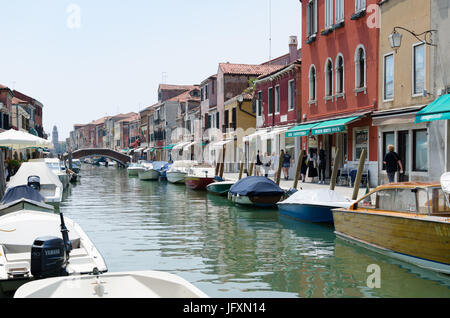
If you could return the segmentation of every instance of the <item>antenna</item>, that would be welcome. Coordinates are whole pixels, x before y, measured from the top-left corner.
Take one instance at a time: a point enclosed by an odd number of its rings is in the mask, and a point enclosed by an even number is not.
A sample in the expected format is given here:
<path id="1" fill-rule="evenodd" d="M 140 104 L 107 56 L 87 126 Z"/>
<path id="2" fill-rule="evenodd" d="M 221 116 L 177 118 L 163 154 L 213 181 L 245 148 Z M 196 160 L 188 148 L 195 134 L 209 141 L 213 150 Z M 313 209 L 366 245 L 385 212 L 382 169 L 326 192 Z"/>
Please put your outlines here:
<path id="1" fill-rule="evenodd" d="M 272 36 L 272 0 L 269 0 L 269 62 L 272 59 L 271 54 Z"/>
<path id="2" fill-rule="evenodd" d="M 162 83 L 165 84 L 166 84 L 168 76 L 168 73 L 166 72 L 162 72 Z"/>

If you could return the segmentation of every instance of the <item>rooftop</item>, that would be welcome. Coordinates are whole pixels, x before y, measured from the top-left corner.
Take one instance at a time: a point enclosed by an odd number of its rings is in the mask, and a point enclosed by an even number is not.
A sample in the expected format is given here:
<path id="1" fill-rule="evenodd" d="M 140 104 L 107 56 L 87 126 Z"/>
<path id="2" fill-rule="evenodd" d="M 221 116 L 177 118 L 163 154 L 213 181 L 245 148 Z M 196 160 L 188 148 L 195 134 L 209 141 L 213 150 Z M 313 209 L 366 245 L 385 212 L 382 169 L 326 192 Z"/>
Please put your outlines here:
<path id="1" fill-rule="evenodd" d="M 285 67 L 284 65 L 261 65 L 243 64 L 223 63 L 219 63 L 219 67 L 224 74 L 241 75 L 252 75 L 259 76 L 271 73 L 279 70 Z"/>

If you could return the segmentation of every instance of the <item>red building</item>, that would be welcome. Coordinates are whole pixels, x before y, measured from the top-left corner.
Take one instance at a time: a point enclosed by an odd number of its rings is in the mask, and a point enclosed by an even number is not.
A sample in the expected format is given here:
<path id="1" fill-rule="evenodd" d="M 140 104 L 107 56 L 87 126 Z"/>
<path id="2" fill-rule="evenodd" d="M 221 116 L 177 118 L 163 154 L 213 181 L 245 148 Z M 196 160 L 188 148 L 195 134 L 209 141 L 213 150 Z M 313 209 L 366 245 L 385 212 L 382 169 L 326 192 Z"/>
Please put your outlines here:
<path id="1" fill-rule="evenodd" d="M 377 110 L 378 80 L 377 82 L 378 66 L 379 29 L 372 25 L 376 17 L 378 0 L 302 0 L 302 7 L 302 86 L 302 124 L 287 133 L 286 137 L 302 137 L 302 148 L 317 152 L 323 148 L 326 153 L 327 163 L 326 176 L 329 177 L 336 152 L 336 147 L 340 146 L 343 164 L 347 163 L 346 167 L 352 169 L 357 165 L 362 149 L 366 149 L 368 153 L 368 161 L 365 168 L 370 171 L 371 184 L 376 184 L 378 179 L 377 152 L 377 128 L 372 125 L 371 112 Z"/>

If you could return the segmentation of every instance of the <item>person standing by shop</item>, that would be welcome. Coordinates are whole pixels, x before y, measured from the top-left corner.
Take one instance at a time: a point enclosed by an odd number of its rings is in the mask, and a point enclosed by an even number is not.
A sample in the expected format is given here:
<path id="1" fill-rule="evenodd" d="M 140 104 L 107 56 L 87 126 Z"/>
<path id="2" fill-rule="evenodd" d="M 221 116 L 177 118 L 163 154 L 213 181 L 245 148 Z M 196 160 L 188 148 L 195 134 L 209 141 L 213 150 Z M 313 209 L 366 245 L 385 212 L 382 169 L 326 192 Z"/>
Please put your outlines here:
<path id="1" fill-rule="evenodd" d="M 302 182 L 304 182 L 306 181 L 306 177 L 308 168 L 308 157 L 305 153 L 302 159 L 301 164 L 301 174 Z"/>
<path id="2" fill-rule="evenodd" d="M 289 180 L 289 171 L 291 164 L 291 156 L 289 153 L 285 152 L 284 151 L 283 164 L 283 171 L 285 180 Z"/>
<path id="3" fill-rule="evenodd" d="M 261 159 L 260 152 L 258 149 L 256 160 L 256 176 L 261 176 L 262 169 L 263 163 Z"/>
<path id="4" fill-rule="evenodd" d="M 310 153 L 309 153 L 307 161 L 308 161 L 308 177 L 312 179 L 311 182 L 314 183 L 315 181 L 315 177 L 319 176 L 318 175 L 317 168 L 317 157 L 316 153 L 314 149 L 310 149 Z"/>
<path id="5" fill-rule="evenodd" d="M 318 183 L 321 184 L 325 184 L 325 180 L 326 162 L 326 154 L 324 149 L 321 149 L 319 152 L 318 167 L 319 165 L 319 179 Z"/>
<path id="6" fill-rule="evenodd" d="M 402 163 L 400 159 L 400 156 L 395 152 L 395 148 L 393 145 L 389 145 L 388 148 L 388 152 L 385 156 L 384 159 L 384 163 L 386 167 L 387 176 L 388 176 L 389 183 L 391 183 L 395 182 L 395 176 L 398 170 L 400 169 L 400 174 L 403 174 L 403 168 Z"/>

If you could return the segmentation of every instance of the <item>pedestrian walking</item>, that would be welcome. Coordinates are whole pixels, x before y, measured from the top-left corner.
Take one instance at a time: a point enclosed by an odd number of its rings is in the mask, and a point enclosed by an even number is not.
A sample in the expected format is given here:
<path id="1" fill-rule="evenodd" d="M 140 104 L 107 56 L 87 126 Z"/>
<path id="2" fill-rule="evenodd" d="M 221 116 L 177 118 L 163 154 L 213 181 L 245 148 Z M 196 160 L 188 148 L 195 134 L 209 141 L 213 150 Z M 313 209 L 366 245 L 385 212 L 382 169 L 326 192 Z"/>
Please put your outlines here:
<path id="1" fill-rule="evenodd" d="M 319 184 L 325 184 L 325 180 L 326 162 L 326 154 L 324 149 L 321 149 L 319 152 L 318 164 L 319 168 Z"/>
<path id="2" fill-rule="evenodd" d="M 284 151 L 283 164 L 283 171 L 285 180 L 289 180 L 289 171 L 291 164 L 291 156 L 289 153 L 285 152 Z"/>
<path id="3" fill-rule="evenodd" d="M 306 177 L 308 168 L 308 157 L 306 153 L 305 153 L 302 159 L 301 164 L 301 174 L 302 182 L 304 182 L 306 181 Z"/>
<path id="4" fill-rule="evenodd" d="M 315 182 L 315 178 L 318 176 L 317 167 L 317 156 L 315 151 L 313 150 L 315 149 L 310 149 L 310 152 L 307 159 L 308 161 L 308 177 L 312 179 L 311 182 L 313 183 Z"/>
<path id="5" fill-rule="evenodd" d="M 261 176 L 262 169 L 263 163 L 261 159 L 262 159 L 260 155 L 260 151 L 258 149 L 256 160 L 256 176 Z"/>
<path id="6" fill-rule="evenodd" d="M 272 165 L 272 160 L 268 153 L 266 151 L 264 158 L 264 163 L 263 161 L 264 166 L 263 167 L 264 171 L 264 175 L 267 179 L 268 178 L 269 172 Z"/>
<path id="7" fill-rule="evenodd" d="M 395 148 L 393 145 L 389 145 L 387 148 L 388 151 L 384 158 L 384 163 L 386 167 L 387 176 L 388 176 L 389 183 L 391 183 L 395 182 L 395 178 L 396 172 L 400 170 L 400 174 L 403 174 L 403 168 L 402 163 L 400 159 L 400 156 L 395 152 Z"/>

